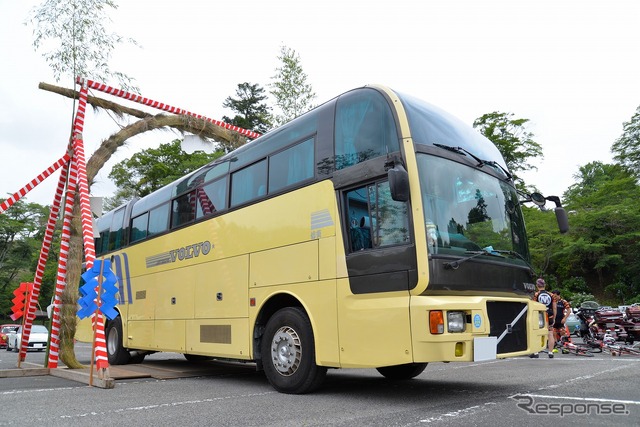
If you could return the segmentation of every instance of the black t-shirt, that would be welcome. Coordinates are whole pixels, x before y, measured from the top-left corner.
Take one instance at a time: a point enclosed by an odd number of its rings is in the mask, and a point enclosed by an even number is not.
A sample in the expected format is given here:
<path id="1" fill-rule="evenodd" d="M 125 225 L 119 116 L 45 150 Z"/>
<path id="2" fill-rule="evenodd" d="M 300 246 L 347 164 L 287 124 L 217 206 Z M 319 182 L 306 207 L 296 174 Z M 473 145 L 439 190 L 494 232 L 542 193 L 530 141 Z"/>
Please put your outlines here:
<path id="1" fill-rule="evenodd" d="M 543 304 L 547 307 L 547 313 L 550 319 L 551 318 L 553 317 L 553 304 L 554 300 L 552 294 L 545 290 L 542 290 L 537 293 L 535 297 L 536 301 L 537 301 Z"/>

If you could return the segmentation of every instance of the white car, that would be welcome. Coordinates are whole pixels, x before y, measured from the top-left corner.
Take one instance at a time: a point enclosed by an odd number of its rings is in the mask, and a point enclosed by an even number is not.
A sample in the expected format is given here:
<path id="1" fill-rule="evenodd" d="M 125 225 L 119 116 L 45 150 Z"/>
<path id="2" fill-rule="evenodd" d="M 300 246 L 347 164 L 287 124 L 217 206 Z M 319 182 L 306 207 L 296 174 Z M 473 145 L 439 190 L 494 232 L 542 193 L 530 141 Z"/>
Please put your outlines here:
<path id="1" fill-rule="evenodd" d="M 44 325 L 32 325 L 30 334 L 29 335 L 28 350 L 34 349 L 32 350 L 42 351 L 46 349 L 49 338 L 49 331 Z M 22 326 L 20 326 L 16 331 L 8 334 L 7 351 L 12 351 L 18 352 L 21 344 Z"/>

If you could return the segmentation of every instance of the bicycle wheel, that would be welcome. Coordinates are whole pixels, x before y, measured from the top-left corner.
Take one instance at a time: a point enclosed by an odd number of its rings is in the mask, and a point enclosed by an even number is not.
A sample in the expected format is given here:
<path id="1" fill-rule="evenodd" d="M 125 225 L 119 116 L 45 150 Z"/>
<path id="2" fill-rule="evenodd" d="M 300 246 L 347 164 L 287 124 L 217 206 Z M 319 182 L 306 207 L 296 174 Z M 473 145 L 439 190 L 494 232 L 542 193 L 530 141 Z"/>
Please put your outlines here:
<path id="1" fill-rule="evenodd" d="M 610 345 L 606 345 L 606 343 L 603 347 L 603 352 L 608 354 L 612 356 L 619 356 L 620 354 L 620 347 L 618 346 Z"/>
<path id="2" fill-rule="evenodd" d="M 602 352 L 602 345 L 601 341 L 595 339 L 592 335 L 587 333 L 583 337 L 583 343 L 584 345 L 588 345 L 590 347 L 590 351 L 594 353 L 598 353 Z"/>
<path id="3" fill-rule="evenodd" d="M 635 347 L 631 346 L 621 346 L 619 351 L 621 355 L 623 355 L 640 356 L 640 348 Z"/>
<path id="4" fill-rule="evenodd" d="M 588 346 L 589 351 L 593 353 L 600 353 L 604 350 L 599 342 L 591 342 L 589 343 L 585 343 L 585 346 Z"/>
<path id="5" fill-rule="evenodd" d="M 574 344 L 569 350 L 569 352 L 578 356 L 590 357 L 594 357 L 594 355 L 591 351 L 590 347 L 586 345 L 582 344 Z"/>

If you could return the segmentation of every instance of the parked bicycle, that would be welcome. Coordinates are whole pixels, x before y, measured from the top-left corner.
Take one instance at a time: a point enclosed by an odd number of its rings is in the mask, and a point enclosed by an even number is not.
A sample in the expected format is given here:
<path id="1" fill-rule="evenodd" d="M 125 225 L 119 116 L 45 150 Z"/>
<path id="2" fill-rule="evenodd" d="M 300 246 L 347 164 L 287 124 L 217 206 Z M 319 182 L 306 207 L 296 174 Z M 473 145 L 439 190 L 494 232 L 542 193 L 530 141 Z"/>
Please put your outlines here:
<path id="1" fill-rule="evenodd" d="M 633 345 L 625 344 L 616 344 L 615 340 L 612 336 L 605 335 L 601 345 L 602 351 L 611 355 L 612 356 L 640 356 L 640 345 L 638 344 Z"/>
<path id="2" fill-rule="evenodd" d="M 594 356 L 594 350 L 598 350 L 589 344 L 578 343 L 574 343 L 566 337 L 562 337 L 562 338 L 559 344 L 562 354 L 573 354 L 577 356 L 592 357 Z"/>

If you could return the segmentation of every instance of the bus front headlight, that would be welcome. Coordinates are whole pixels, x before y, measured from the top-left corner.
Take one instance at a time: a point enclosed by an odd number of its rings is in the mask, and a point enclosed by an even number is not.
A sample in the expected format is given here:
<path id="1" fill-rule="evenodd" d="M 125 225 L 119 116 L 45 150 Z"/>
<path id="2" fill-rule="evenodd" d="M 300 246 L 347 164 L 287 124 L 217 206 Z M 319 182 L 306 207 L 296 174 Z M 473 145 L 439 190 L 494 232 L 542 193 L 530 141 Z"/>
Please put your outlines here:
<path id="1" fill-rule="evenodd" d="M 459 332 L 463 332 L 465 329 L 465 313 L 457 311 L 449 311 L 447 314 L 447 326 L 448 332 L 452 332 L 454 333 Z"/>
<path id="2" fill-rule="evenodd" d="M 543 312 L 538 312 L 539 320 L 539 327 L 540 329 L 544 328 L 545 324 L 545 313 Z"/>

